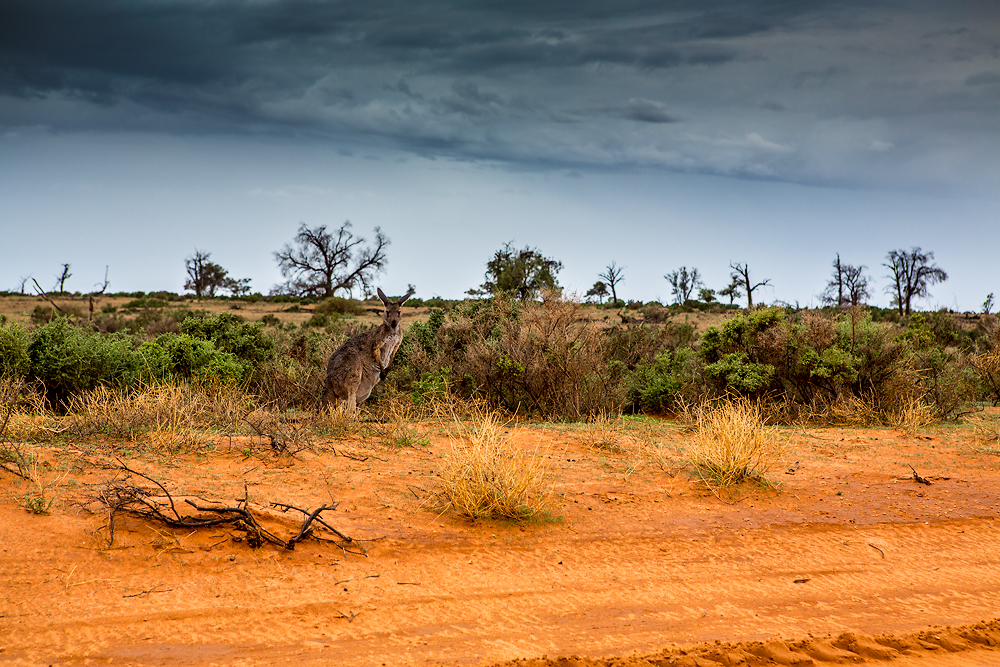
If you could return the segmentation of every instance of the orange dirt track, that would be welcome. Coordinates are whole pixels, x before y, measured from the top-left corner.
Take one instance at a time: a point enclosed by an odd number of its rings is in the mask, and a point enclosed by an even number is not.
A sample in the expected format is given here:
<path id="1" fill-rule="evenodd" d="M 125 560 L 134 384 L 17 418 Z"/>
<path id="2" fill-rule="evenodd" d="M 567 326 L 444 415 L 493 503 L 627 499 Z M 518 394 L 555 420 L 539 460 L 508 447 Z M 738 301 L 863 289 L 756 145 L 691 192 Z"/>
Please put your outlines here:
<path id="1" fill-rule="evenodd" d="M 469 522 L 425 507 L 449 439 L 430 426 L 428 445 L 393 450 L 360 440 L 333 443 L 340 453 L 301 453 L 297 458 L 245 457 L 242 444 L 224 438 L 211 453 L 129 459 L 129 465 L 165 482 L 173 492 L 230 502 L 246 493 L 274 532 L 291 537 L 301 521 L 265 508 L 269 500 L 314 507 L 333 498 L 342 504 L 326 518 L 341 531 L 366 541 L 367 557 L 345 554 L 329 542 L 303 541 L 292 551 L 231 541 L 228 530 L 178 531 L 120 517 L 113 547 L 107 549 L 106 512 L 90 514 L 82 508 L 91 484 L 112 477 L 114 460 L 88 444 L 71 443 L 39 450 L 54 466 L 73 465 L 50 516 L 31 515 L 18 505 L 29 484 L 0 472 L 0 665 L 492 665 L 645 665 L 828 664 L 892 660 L 892 665 L 1000 665 L 1000 456 L 977 440 L 971 428 L 934 427 L 913 435 L 889 429 L 782 429 L 789 453 L 772 475 L 782 487 L 721 501 L 688 473 L 677 450 L 686 437 L 677 427 L 664 428 L 659 440 L 674 457 L 649 456 L 650 446 L 626 436 L 624 453 L 600 452 L 581 445 L 569 426 L 518 426 L 511 434 L 524 449 L 546 452 L 554 491 L 553 520 L 525 525 Z M 910 464 L 933 484 L 913 481 Z"/>

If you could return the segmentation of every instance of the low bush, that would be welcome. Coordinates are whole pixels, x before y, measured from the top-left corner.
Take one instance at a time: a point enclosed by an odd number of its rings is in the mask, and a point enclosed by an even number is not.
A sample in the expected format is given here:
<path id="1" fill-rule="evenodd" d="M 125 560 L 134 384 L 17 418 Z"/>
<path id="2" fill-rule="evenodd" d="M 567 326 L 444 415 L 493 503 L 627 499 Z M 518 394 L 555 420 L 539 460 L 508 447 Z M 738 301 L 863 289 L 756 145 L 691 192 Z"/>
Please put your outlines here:
<path id="1" fill-rule="evenodd" d="M 697 412 L 697 428 L 690 450 L 691 460 L 707 481 L 718 487 L 728 487 L 747 481 L 770 484 L 765 476 L 777 463 L 782 453 L 782 449 L 773 430 L 765 425 L 764 414 L 760 404 L 744 398 L 728 400 L 716 405 L 707 405 Z"/>
<path id="2" fill-rule="evenodd" d="M 365 314 L 366 310 L 364 304 L 358 300 L 334 296 L 326 299 L 320 302 L 314 307 L 313 312 L 317 314 L 326 315 L 346 315 L 361 316 Z"/>
<path id="3" fill-rule="evenodd" d="M 31 340 L 31 334 L 27 328 L 15 322 L 7 324 L 0 325 L 0 377 L 9 376 L 19 378 L 27 377 L 30 367 L 30 361 L 28 350 Z"/>
<path id="4" fill-rule="evenodd" d="M 455 421 L 456 435 L 450 453 L 446 455 L 440 472 L 442 487 L 440 495 L 445 507 L 469 519 L 498 519 L 521 520 L 536 518 L 546 512 L 550 504 L 551 492 L 546 483 L 545 459 L 543 455 L 523 452 L 512 444 L 506 436 L 507 426 L 497 412 L 485 409 L 468 421 Z"/>
<path id="5" fill-rule="evenodd" d="M 133 441 L 150 434 L 170 432 L 176 433 L 197 428 L 219 430 L 230 433 L 239 432 L 241 419 L 253 409 L 254 401 L 241 387 L 190 383 L 163 382 L 116 388 L 101 387 L 74 395 L 69 406 L 71 432 L 79 436 L 99 435 Z M 183 439 L 175 440 L 175 444 L 182 444 Z"/>
<path id="6" fill-rule="evenodd" d="M 28 379 L 39 381 L 45 386 L 47 397 L 53 404 L 63 406 L 72 394 L 92 389 L 102 384 L 127 384 L 138 380 L 143 358 L 135 352 L 131 339 L 120 334 L 101 335 L 72 325 L 64 318 L 57 318 L 35 330 L 27 350 L 29 361 Z"/>

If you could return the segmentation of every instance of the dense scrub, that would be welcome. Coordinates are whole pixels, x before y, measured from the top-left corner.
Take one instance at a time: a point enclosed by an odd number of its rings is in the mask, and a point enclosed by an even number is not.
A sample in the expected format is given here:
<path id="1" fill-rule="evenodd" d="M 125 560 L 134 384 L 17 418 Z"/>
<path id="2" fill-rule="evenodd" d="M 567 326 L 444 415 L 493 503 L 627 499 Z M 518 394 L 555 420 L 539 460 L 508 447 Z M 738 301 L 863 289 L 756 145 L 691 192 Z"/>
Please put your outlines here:
<path id="1" fill-rule="evenodd" d="M 915 314 L 903 322 L 878 321 L 872 309 L 797 311 L 772 307 L 738 312 L 698 337 L 691 325 L 674 321 L 666 310 L 651 304 L 646 322 L 615 326 L 592 321 L 581 304 L 549 294 L 538 302 L 524 302 L 502 296 L 447 304 L 450 310 L 434 309 L 427 320 L 409 327 L 388 378 L 375 395 L 402 391 L 418 403 L 444 391 L 484 399 L 495 406 L 552 419 L 587 417 L 599 413 L 679 411 L 713 398 L 734 395 L 763 400 L 772 407 L 771 420 L 823 419 L 828 421 L 895 423 L 903 418 L 944 419 L 957 417 L 975 401 L 1000 402 L 1000 328 L 995 317 L 985 316 L 972 327 L 959 327 L 948 313 Z M 99 387 L 118 388 L 169 382 L 233 386 L 279 408 L 312 408 L 321 394 L 326 360 L 337 345 L 360 329 L 351 315 L 362 312 L 356 303 L 334 299 L 316 306 L 313 318 L 300 327 L 275 321 L 248 323 L 238 315 L 189 312 L 171 319 L 117 318 L 118 327 L 60 317 L 36 319 L 34 325 L 0 324 L 0 375 L 23 378 L 39 385 L 52 408 L 66 408 L 75 396 Z"/>
<path id="2" fill-rule="evenodd" d="M 85 323 L 75 324 L 62 316 L 31 328 L 15 323 L 0 325 L 0 375 L 26 379 L 39 385 L 51 406 L 58 409 L 67 406 L 73 396 L 101 387 L 122 388 L 154 383 L 186 381 L 204 385 L 237 385 L 283 407 L 311 404 L 322 389 L 322 369 L 332 349 L 353 331 L 327 331 L 313 327 L 266 328 L 263 323 L 248 323 L 236 314 L 224 313 L 212 316 L 196 315 L 181 319 L 178 332 L 129 334 L 123 331 L 104 333 Z"/>
<path id="3" fill-rule="evenodd" d="M 981 320 L 975 329 L 962 329 L 946 313 L 914 314 L 903 327 L 890 321 L 874 321 L 870 310 L 859 308 L 846 311 L 795 311 L 773 307 L 737 312 L 720 326 L 709 328 L 698 341 L 691 326 L 666 319 L 663 325 L 637 324 L 605 328 L 580 318 L 580 304 L 550 296 L 537 303 L 525 303 L 501 297 L 466 303 L 447 312 L 435 310 L 428 320 L 409 329 L 389 380 L 399 389 L 419 394 L 447 385 L 460 392 L 484 397 L 495 404 L 552 418 L 575 418 L 605 411 L 672 411 L 713 398 L 735 395 L 764 400 L 772 406 L 774 418 L 895 423 L 906 415 L 935 419 L 954 418 L 976 400 L 1000 401 L 1000 330 L 994 317 Z"/>

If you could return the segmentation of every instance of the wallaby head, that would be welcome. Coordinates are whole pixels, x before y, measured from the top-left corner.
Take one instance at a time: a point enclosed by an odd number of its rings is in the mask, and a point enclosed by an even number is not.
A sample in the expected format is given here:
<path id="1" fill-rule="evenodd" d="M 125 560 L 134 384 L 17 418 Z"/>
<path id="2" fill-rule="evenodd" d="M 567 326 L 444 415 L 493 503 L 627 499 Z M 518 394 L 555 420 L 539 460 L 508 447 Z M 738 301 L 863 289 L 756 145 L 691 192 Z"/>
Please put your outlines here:
<path id="1" fill-rule="evenodd" d="M 409 291 L 397 301 L 390 301 L 385 295 L 380 288 L 377 288 L 377 294 L 385 307 L 385 311 L 383 315 L 383 323 L 392 329 L 397 329 L 401 321 L 401 307 L 405 302 L 413 294 L 413 290 Z"/>

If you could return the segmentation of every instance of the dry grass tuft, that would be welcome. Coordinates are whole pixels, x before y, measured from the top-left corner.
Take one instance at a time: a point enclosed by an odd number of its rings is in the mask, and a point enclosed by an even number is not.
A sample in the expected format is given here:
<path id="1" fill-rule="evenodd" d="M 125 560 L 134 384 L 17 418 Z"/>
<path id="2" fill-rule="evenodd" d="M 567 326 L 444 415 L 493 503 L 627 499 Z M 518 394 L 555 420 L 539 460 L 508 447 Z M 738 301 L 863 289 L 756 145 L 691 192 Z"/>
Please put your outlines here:
<path id="1" fill-rule="evenodd" d="M 348 407 L 346 403 L 339 402 L 335 404 L 329 404 L 321 407 L 313 422 L 313 428 L 320 433 L 340 439 L 357 435 L 360 430 L 360 424 L 357 412 Z"/>
<path id="2" fill-rule="evenodd" d="M 765 476 L 777 463 L 783 451 L 773 429 L 766 426 L 760 404 L 744 399 L 734 399 L 718 405 L 701 407 L 697 415 L 697 428 L 690 451 L 693 463 L 703 475 L 705 480 L 719 487 L 729 487 L 745 481 L 753 481 L 770 485 Z"/>
<path id="3" fill-rule="evenodd" d="M 909 432 L 933 424 L 937 419 L 934 409 L 917 396 L 902 401 L 895 409 L 886 413 L 884 419 L 887 425 Z"/>
<path id="4" fill-rule="evenodd" d="M 887 426 L 909 431 L 932 424 L 939 419 L 934 409 L 919 395 L 900 395 L 890 406 L 880 406 L 871 394 L 843 396 L 822 410 L 813 413 L 810 420 L 860 428 Z"/>
<path id="5" fill-rule="evenodd" d="M 862 427 L 881 426 L 883 422 L 883 414 L 876 406 L 871 397 L 866 395 L 859 396 L 855 395 L 849 395 L 841 398 L 829 406 L 824 416 L 833 424 L 845 426 Z"/>
<path id="6" fill-rule="evenodd" d="M 970 420 L 972 422 L 975 439 L 982 444 L 972 447 L 973 451 L 983 454 L 994 455 L 1000 455 L 1000 423 L 981 414 L 974 417 Z"/>
<path id="7" fill-rule="evenodd" d="M 70 471 L 63 471 L 61 475 L 56 471 L 46 477 L 42 470 L 46 465 L 41 463 L 37 455 L 30 455 L 30 463 L 26 469 L 28 473 L 27 478 L 31 483 L 31 487 L 21 500 L 23 506 L 25 510 L 34 514 L 47 515 L 55 502 L 58 495 L 58 490 Z"/>
<path id="8" fill-rule="evenodd" d="M 591 416 L 589 423 L 578 431 L 577 437 L 581 444 L 596 450 L 609 453 L 619 454 L 628 453 L 628 448 L 625 444 L 628 438 L 626 424 L 620 416 L 614 416 L 605 411 L 601 411 Z"/>
<path id="9" fill-rule="evenodd" d="M 418 408 L 407 395 L 396 395 L 388 399 L 380 402 L 375 411 L 375 422 L 373 429 L 383 446 L 394 448 L 406 447 L 428 442 L 421 437 L 415 425 L 420 417 Z"/>
<path id="10" fill-rule="evenodd" d="M 510 442 L 505 431 L 506 425 L 497 411 L 484 409 L 467 421 L 455 421 L 458 438 L 453 440 L 451 452 L 446 456 L 441 472 L 443 487 L 440 496 L 445 506 L 470 519 L 497 519 L 526 520 L 538 517 L 547 511 L 551 497 L 551 489 L 547 486 L 545 460 L 542 455 L 525 453 Z"/>
<path id="11" fill-rule="evenodd" d="M 148 434 L 176 433 L 201 428 L 225 432 L 238 432 L 241 421 L 253 408 L 253 398 L 238 387 L 159 383 L 127 388 L 115 388 L 101 387 L 72 397 L 69 406 L 70 429 L 82 436 L 98 434 L 133 441 L 141 440 Z M 154 435 L 153 440 L 164 438 Z"/>

